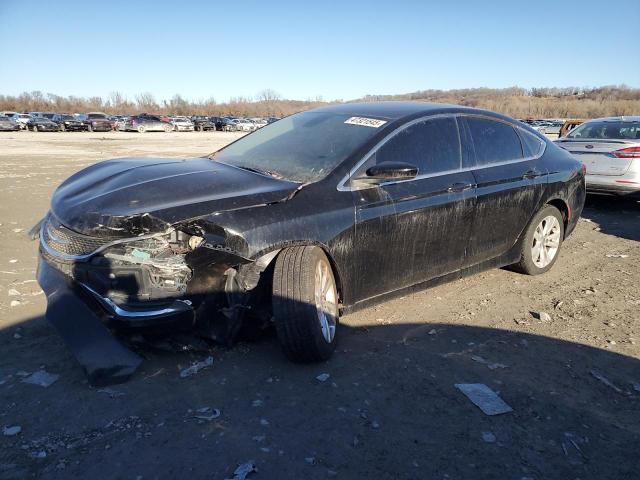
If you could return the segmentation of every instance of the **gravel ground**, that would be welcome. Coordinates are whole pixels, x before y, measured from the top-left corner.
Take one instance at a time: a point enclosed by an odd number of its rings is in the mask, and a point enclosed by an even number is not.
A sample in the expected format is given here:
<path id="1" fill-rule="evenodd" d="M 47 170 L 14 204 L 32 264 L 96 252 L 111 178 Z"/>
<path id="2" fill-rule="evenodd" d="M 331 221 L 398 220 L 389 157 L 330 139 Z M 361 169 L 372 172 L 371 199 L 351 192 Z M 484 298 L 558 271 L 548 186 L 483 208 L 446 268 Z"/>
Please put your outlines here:
<path id="1" fill-rule="evenodd" d="M 0 135 L 0 428 L 0 479 L 44 478 L 53 479 L 86 478 L 135 479 L 175 478 L 230 479 L 237 465 L 253 460 L 257 469 L 248 479 L 306 478 L 445 479 L 631 479 L 640 477 L 640 324 L 640 203 L 618 198 L 590 197 L 576 232 L 568 239 L 554 268 L 544 276 L 530 277 L 504 270 L 493 270 L 395 300 L 343 318 L 339 349 L 329 363 L 296 366 L 283 359 L 273 333 L 230 349 L 194 350 L 144 346 L 141 351 L 147 359 L 132 381 L 106 390 L 92 389 L 55 331 L 42 319 L 46 300 L 34 280 L 37 245 L 26 238 L 26 231 L 45 213 L 52 190 L 69 174 L 98 160 L 121 156 L 191 156 L 207 154 L 239 136 L 231 133 L 109 134 L 17 132 Z M 514 411 L 488 417 L 453 385 L 461 383 L 484 383 L 499 395 Z M 48 388 L 24 382 L 25 375 L 43 369 L 60 377 Z M 211 355 L 214 365 L 189 378 L 180 378 L 180 370 Z M 531 314 L 545 311 L 544 322 Z"/>

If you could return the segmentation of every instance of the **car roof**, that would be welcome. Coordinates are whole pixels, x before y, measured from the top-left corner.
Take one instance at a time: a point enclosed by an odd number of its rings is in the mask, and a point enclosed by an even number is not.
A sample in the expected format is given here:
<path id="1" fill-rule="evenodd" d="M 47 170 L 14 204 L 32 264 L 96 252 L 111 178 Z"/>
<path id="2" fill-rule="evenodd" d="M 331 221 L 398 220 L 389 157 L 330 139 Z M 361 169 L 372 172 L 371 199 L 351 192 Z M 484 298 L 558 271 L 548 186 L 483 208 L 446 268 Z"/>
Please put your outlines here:
<path id="1" fill-rule="evenodd" d="M 603 122 L 639 122 L 640 120 L 640 116 L 618 116 L 616 117 L 608 117 L 596 118 L 588 120 L 588 122 L 592 122 L 596 121 Z"/>
<path id="2" fill-rule="evenodd" d="M 369 116 L 386 118 L 392 120 L 396 120 L 408 117 L 413 117 L 422 114 L 426 115 L 431 114 L 449 112 L 457 112 L 480 113 L 503 118 L 507 118 L 495 113 L 478 109 L 456 105 L 449 104 L 411 101 L 381 101 L 379 102 L 347 103 L 328 106 L 315 109 L 312 111 L 331 112 L 341 114 L 357 116 Z"/>

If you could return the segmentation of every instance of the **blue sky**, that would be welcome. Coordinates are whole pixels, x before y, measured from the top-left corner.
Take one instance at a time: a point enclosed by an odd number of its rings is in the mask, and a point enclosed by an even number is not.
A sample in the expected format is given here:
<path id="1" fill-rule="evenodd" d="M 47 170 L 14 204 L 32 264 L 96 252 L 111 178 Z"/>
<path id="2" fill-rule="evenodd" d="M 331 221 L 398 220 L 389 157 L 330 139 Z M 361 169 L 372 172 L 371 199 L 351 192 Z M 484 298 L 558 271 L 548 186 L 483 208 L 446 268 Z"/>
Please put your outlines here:
<path id="1" fill-rule="evenodd" d="M 517 1 L 315 1 L 140 1 L 36 1 L 0 0 L 0 27 L 4 37 L 0 47 L 0 95 L 36 90 L 64 95 L 103 96 L 117 90 L 130 97 L 145 90 L 164 100 L 178 93 L 190 100 L 213 98 L 220 102 L 235 96 L 253 97 L 262 89 L 271 88 L 288 98 L 352 99 L 368 94 L 404 93 L 424 89 L 449 89 L 473 87 L 594 86 L 618 84 L 640 87 L 640 52 L 638 48 L 639 0 L 561 2 L 557 0 Z"/>

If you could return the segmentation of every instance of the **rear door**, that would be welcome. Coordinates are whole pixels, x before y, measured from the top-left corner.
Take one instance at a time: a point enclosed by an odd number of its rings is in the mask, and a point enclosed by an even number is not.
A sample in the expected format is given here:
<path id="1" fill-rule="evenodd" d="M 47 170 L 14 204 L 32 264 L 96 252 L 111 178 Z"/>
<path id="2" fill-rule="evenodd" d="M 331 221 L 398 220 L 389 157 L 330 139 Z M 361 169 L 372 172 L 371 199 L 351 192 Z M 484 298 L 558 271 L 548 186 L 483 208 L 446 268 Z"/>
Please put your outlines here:
<path id="1" fill-rule="evenodd" d="M 473 174 L 461 170 L 461 147 L 455 116 L 445 116 L 436 118 L 421 120 L 400 128 L 377 149 L 352 176 L 356 178 L 376 163 L 398 161 L 409 163 L 418 167 L 418 175 L 415 179 L 389 182 L 372 187 L 353 191 L 356 208 L 356 258 L 353 265 L 357 282 L 358 297 L 364 299 L 412 285 L 459 269 L 463 262 L 472 223 L 475 191 Z"/>
<path id="2" fill-rule="evenodd" d="M 539 165 L 538 159 L 544 151 L 544 142 L 533 134 L 497 119 L 487 117 L 470 115 L 460 117 L 459 121 L 463 127 L 462 136 L 465 148 L 464 165 L 472 171 L 477 185 L 477 199 L 469 247 L 467 254 L 467 265 L 472 265 L 498 256 L 507 252 L 515 243 L 537 209 L 547 184 L 547 171 Z"/>

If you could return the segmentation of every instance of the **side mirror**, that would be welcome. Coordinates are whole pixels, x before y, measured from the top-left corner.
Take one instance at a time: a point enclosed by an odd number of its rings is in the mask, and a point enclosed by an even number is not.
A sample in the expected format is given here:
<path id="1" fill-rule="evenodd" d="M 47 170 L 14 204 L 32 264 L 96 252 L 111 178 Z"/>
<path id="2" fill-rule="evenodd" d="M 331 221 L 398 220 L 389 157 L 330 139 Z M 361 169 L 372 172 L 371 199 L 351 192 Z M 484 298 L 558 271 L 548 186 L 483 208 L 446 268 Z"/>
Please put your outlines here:
<path id="1" fill-rule="evenodd" d="M 411 164 L 403 162 L 382 162 L 379 164 L 373 166 L 366 170 L 365 175 L 356 179 L 357 181 L 368 184 L 378 184 L 386 181 L 401 180 L 408 180 L 416 177 L 418 173 L 418 168 Z"/>

